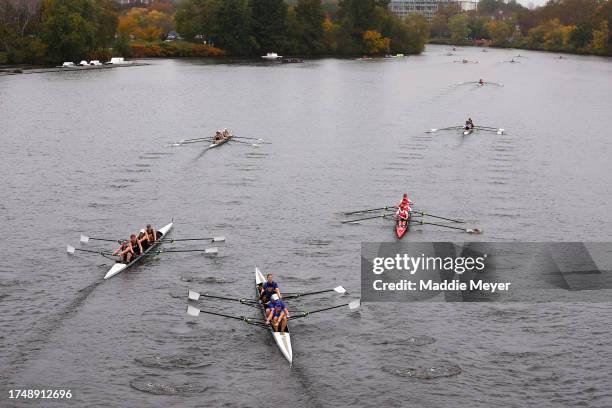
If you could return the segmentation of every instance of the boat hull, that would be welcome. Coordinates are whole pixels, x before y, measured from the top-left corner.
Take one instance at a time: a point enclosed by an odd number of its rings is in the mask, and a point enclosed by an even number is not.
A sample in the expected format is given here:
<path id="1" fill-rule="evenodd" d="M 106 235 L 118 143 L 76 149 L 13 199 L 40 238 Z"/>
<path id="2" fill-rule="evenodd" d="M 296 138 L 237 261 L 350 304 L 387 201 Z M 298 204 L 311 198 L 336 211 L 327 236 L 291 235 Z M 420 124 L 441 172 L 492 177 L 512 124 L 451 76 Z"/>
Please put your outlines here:
<path id="1" fill-rule="evenodd" d="M 287 326 L 284 333 L 275 332 L 271 326 L 269 330 L 277 346 L 285 358 L 292 364 L 292 350 L 289 327 Z M 257 266 L 255 269 L 255 281 L 256 299 L 259 300 L 259 289 L 264 282 L 265 282 L 265 278 Z M 262 315 L 264 319 L 266 318 L 265 311 L 265 307 L 262 303 L 261 308 Z"/>
<path id="2" fill-rule="evenodd" d="M 130 267 L 136 263 L 148 253 L 156 248 L 161 244 L 161 240 L 165 237 L 172 228 L 173 224 L 174 223 L 170 223 L 158 230 L 161 235 L 152 246 L 148 248 L 145 252 L 137 257 L 128 264 L 118 262 L 114 265 L 111 268 L 104 277 L 105 280 L 110 278 L 122 272 Z"/>

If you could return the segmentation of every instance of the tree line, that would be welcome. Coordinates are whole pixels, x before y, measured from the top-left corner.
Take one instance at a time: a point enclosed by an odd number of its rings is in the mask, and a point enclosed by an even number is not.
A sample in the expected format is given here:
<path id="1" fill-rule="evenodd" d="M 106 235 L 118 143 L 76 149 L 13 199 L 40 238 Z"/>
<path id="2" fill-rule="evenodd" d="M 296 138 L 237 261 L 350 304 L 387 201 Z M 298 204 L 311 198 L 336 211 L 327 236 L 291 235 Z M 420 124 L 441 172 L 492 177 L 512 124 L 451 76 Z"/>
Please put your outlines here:
<path id="1" fill-rule="evenodd" d="M 421 16 L 415 15 L 400 19 L 388 11 L 388 0 L 183 0 L 176 5 L 170 0 L 158 0 L 147 7 L 119 10 L 116 0 L 0 0 L 0 63 L 25 64 L 55 63 L 85 59 L 107 59 L 111 56 L 195 56 L 218 55 L 254 56 L 271 51 L 293 55 L 341 55 L 399 53 L 420 53 L 424 48 L 429 33 L 427 21 Z M 168 35 L 176 30 L 178 34 L 171 39 Z"/>
<path id="2" fill-rule="evenodd" d="M 551 0 L 543 6 L 530 11 L 513 0 L 507 3 L 502 0 L 480 0 L 476 12 L 464 13 L 451 5 L 440 8 L 430 25 L 432 39 L 436 42 L 445 42 L 459 45 L 464 44 L 485 43 L 500 47 L 510 47 L 549 51 L 604 55 L 612 55 L 612 3 L 608 0 Z"/>
<path id="3" fill-rule="evenodd" d="M 175 18 L 177 31 L 189 41 L 205 41 L 236 55 L 257 55 L 271 51 L 282 53 L 305 55 L 338 54 L 417 53 L 422 51 L 429 35 L 427 22 L 422 16 L 414 15 L 402 20 L 389 11 L 388 0 L 342 0 L 335 4 L 329 2 L 325 4 L 320 0 L 297 0 L 290 4 L 283 0 L 184 0 L 177 9 Z"/>

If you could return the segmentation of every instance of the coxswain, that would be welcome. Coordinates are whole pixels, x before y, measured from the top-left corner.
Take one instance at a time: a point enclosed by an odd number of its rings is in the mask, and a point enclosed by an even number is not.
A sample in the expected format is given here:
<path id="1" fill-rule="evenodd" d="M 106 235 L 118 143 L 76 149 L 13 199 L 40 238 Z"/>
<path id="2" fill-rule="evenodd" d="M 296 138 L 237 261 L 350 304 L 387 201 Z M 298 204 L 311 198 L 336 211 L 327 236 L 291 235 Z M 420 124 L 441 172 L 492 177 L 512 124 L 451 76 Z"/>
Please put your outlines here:
<path id="1" fill-rule="evenodd" d="M 134 256 L 134 252 L 132 246 L 129 242 L 130 241 L 123 241 L 120 245 L 112 254 L 114 256 L 118 256 L 123 263 L 127 264 L 133 260 Z"/>
<path id="2" fill-rule="evenodd" d="M 269 310 L 267 313 L 266 321 L 266 325 L 272 324 L 272 326 L 275 332 L 284 332 L 286 328 L 289 315 L 288 311 L 284 303 L 279 299 L 278 295 L 274 294 L 270 302 L 269 306 Z"/>

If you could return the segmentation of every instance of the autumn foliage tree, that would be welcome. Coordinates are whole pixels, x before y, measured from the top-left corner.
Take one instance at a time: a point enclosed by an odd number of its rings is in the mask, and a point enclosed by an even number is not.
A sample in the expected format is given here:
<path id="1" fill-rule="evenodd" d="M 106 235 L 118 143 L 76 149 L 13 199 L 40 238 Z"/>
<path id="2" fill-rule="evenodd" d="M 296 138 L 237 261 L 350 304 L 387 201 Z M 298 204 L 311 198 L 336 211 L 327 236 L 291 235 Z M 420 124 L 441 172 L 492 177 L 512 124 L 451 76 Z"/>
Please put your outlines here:
<path id="1" fill-rule="evenodd" d="M 152 41 L 159 40 L 169 32 L 174 29 L 174 21 L 170 15 L 155 9 L 137 8 L 132 8 L 125 14 L 120 17 L 117 29 L 119 35 L 127 36 L 132 39 L 137 39 L 147 41 Z"/>

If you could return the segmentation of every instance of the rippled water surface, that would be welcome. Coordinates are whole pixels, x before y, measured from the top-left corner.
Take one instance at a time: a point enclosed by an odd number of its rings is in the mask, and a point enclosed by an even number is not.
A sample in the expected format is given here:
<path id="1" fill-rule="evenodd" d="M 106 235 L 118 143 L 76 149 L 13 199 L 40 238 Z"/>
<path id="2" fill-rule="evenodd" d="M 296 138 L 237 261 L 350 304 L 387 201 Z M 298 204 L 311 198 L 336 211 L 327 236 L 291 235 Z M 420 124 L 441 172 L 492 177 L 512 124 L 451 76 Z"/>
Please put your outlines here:
<path id="1" fill-rule="evenodd" d="M 361 61 L 326 59 L 286 65 L 240 62 L 153 60 L 147 67 L 0 77 L 0 220 L 5 231 L 0 262 L 0 350 L 1 406 L 15 404 L 6 399 L 8 388 L 71 388 L 75 397 L 69 402 L 39 401 L 40 406 L 250 406 L 266 404 L 289 406 L 612 406 L 610 324 L 612 309 L 609 304 L 365 304 L 359 312 L 325 312 L 293 323 L 294 365 L 290 368 L 264 330 L 207 315 L 192 320 L 185 315 L 187 288 L 231 296 L 252 296 L 253 265 L 274 274 L 285 291 L 321 289 L 341 284 L 358 296 L 360 242 L 394 240 L 391 226 L 378 220 L 357 225 L 341 225 L 339 211 L 388 205 L 408 190 L 420 209 L 465 219 L 486 232 L 478 237 L 432 227 L 416 228 L 404 240 L 569 241 L 611 241 L 612 166 L 609 124 L 612 107 L 612 66 L 609 59 L 522 52 L 521 64 L 502 63 L 518 51 L 465 49 L 446 57 L 446 48 L 431 46 L 424 55 L 398 60 Z M 228 236 L 216 259 L 193 253 L 159 255 L 108 281 L 101 281 L 111 262 L 97 255 L 66 256 L 65 244 L 78 245 L 79 234 L 120 239 L 150 221 L 159 227 L 173 219 L 175 237 Z M 202 144 L 165 148 L 168 142 L 210 134 L 219 127 L 229 127 L 241 136 L 263 138 L 273 143 L 255 148 L 234 143 L 207 152 Z M 425 133 L 427 129 L 461 124 L 469 115 L 479 124 L 506 128 L 506 135 L 478 132 L 465 138 L 453 132 Z M 244 305 L 203 301 L 200 306 L 239 315 L 257 315 Z M 341 302 L 324 296 L 289 305 L 294 310 Z M 503 83 L 505 87 L 456 85 L 481 78 Z M 165 249 L 202 248 L 197 242 L 166 245 Z M 452 63 L 464 57 L 479 64 Z M 109 248 L 91 242 L 86 248 Z"/>

